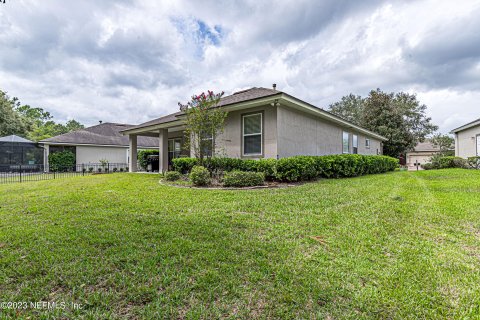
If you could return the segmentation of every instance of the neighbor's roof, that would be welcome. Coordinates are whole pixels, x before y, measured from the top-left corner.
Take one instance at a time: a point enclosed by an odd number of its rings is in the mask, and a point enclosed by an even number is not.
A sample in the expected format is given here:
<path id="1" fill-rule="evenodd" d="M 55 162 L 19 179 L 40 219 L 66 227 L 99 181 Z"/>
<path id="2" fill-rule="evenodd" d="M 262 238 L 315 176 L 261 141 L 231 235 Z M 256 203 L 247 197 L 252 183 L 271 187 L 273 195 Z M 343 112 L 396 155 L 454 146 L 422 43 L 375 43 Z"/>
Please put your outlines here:
<path id="1" fill-rule="evenodd" d="M 10 136 L 0 137 L 0 142 L 6 142 L 23 143 L 34 143 L 34 142 L 24 138 L 20 137 L 16 135 L 8 135 Z"/>
<path id="2" fill-rule="evenodd" d="M 431 140 L 428 139 L 423 142 L 419 142 L 411 152 L 439 152 L 440 150 L 439 146 L 435 146 L 431 141 Z M 451 150 L 454 150 L 454 146 L 451 146 Z"/>
<path id="3" fill-rule="evenodd" d="M 462 131 L 475 126 L 480 125 L 480 118 L 461 126 L 452 130 L 451 133 L 454 133 Z"/>
<path id="4" fill-rule="evenodd" d="M 71 132 L 46 139 L 40 141 L 40 143 L 51 144 L 95 145 L 129 146 L 129 138 L 121 134 L 120 131 L 133 127 L 134 125 L 113 123 L 104 123 L 101 124 Z M 152 137 L 139 136 L 137 141 L 138 147 L 158 147 L 158 138 Z"/>
<path id="5" fill-rule="evenodd" d="M 289 97 L 299 102 L 306 104 L 310 107 L 315 109 L 318 112 L 331 119 L 341 123 L 350 125 L 359 129 L 371 135 L 384 140 L 388 140 L 386 138 L 373 132 L 357 126 L 325 110 L 305 102 L 286 93 L 278 90 L 259 87 L 255 87 L 240 91 L 228 96 L 223 97 L 217 105 L 219 107 L 226 106 L 268 97 L 280 96 Z M 176 121 L 180 120 L 179 117 L 184 113 L 180 111 L 134 126 L 121 131 L 127 131 L 149 127 Z"/>

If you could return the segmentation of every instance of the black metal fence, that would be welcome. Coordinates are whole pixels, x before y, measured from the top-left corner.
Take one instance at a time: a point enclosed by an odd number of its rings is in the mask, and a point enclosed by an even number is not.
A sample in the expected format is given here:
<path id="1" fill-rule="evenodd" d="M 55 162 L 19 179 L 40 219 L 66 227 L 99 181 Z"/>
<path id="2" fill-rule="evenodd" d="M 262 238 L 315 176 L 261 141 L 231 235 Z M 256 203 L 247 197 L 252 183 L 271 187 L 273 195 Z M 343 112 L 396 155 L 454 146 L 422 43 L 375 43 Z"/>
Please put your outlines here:
<path id="1" fill-rule="evenodd" d="M 124 163 L 93 164 L 89 163 L 87 164 L 82 164 L 65 167 L 38 165 L 0 165 L 0 184 L 5 183 L 23 182 L 56 179 L 68 177 L 98 174 L 106 174 L 120 172 L 128 172 L 128 165 Z"/>

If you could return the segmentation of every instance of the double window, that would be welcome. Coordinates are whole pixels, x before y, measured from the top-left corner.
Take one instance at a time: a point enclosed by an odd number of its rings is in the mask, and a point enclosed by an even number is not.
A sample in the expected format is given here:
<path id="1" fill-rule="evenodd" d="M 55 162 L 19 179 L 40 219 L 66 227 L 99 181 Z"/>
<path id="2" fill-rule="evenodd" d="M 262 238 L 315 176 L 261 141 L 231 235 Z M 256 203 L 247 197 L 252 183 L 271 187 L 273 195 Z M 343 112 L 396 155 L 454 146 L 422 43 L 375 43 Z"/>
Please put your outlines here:
<path id="1" fill-rule="evenodd" d="M 255 113 L 257 114 L 242 115 L 242 132 L 243 156 L 255 156 L 262 155 L 262 140 L 263 130 L 262 113 Z"/>
<path id="2" fill-rule="evenodd" d="M 358 154 L 358 137 L 357 135 L 353 135 L 352 137 L 353 151 L 352 149 L 353 154 Z"/>
<path id="3" fill-rule="evenodd" d="M 349 133 L 344 131 L 342 137 L 342 152 L 344 153 L 348 153 L 350 152 L 350 148 Z"/>

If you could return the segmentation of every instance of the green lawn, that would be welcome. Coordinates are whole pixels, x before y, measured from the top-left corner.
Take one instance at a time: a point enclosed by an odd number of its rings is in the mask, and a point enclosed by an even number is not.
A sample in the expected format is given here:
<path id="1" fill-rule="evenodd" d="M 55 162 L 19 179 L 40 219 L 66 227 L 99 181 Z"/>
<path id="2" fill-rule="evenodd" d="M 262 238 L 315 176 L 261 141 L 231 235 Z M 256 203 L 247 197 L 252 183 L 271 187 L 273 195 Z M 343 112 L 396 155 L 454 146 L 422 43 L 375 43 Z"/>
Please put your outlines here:
<path id="1" fill-rule="evenodd" d="M 117 318 L 214 318 L 397 319 L 480 318 L 480 171 L 451 169 L 437 171 L 399 172 L 348 179 L 319 181 L 292 188 L 233 191 L 176 188 L 160 185 L 156 175 L 128 174 L 99 175 L 19 184 L 0 185 L 0 301 L 32 301 L 67 302 L 66 309 L 0 310 L 1 317 L 85 318 L 92 319 Z M 82 305 L 79 311 L 70 307 L 72 302 Z"/>

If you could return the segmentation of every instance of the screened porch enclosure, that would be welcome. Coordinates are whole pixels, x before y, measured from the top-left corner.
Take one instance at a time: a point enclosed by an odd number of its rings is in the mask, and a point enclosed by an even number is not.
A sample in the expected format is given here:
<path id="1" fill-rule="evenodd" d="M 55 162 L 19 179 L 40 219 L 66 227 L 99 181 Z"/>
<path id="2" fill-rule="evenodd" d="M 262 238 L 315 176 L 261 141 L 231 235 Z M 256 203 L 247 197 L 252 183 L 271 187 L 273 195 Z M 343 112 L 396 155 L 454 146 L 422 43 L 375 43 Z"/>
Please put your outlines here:
<path id="1" fill-rule="evenodd" d="M 21 166 L 25 169 L 38 167 L 43 164 L 43 149 L 33 142 L 16 136 L 0 137 L 0 171 L 4 172 L 15 171 Z"/>

